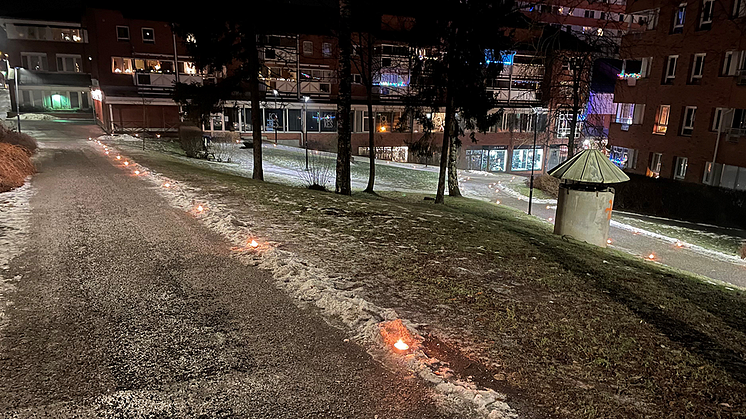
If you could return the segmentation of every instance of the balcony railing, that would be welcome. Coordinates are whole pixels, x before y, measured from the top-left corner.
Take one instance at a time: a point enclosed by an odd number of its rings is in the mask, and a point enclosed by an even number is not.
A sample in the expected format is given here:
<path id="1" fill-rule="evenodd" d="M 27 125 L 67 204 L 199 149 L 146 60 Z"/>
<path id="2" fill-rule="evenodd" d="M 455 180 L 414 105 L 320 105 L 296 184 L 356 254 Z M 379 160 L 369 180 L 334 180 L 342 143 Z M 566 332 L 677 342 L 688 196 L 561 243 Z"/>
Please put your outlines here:
<path id="1" fill-rule="evenodd" d="M 175 74 L 149 73 L 135 73 L 133 76 L 134 84 L 139 87 L 147 87 L 167 89 L 173 88 L 175 81 Z M 198 75 L 179 74 L 179 82 L 187 84 L 202 84 L 203 77 Z"/>
<path id="2" fill-rule="evenodd" d="M 734 143 L 738 143 L 740 138 L 746 137 L 746 128 L 730 128 L 725 132 L 727 132 L 726 139 L 729 142 Z"/>

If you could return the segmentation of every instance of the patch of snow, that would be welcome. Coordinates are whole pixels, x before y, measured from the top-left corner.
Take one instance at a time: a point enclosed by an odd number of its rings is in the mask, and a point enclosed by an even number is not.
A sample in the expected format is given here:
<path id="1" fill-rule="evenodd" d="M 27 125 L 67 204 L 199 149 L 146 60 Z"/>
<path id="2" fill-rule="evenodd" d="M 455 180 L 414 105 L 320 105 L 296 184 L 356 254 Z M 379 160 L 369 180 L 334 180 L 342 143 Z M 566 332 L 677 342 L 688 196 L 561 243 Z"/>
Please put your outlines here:
<path id="1" fill-rule="evenodd" d="M 382 323 L 400 318 L 395 310 L 378 306 L 366 300 L 355 290 L 350 290 L 349 281 L 339 277 L 333 278 L 310 262 L 291 252 L 274 247 L 267 240 L 257 237 L 252 231 L 250 222 L 239 220 L 221 204 L 202 197 L 195 188 L 162 175 L 127 159 L 142 172 L 141 177 L 155 186 L 157 191 L 174 207 L 190 213 L 206 226 L 220 234 L 235 245 L 235 255 L 245 263 L 271 272 L 278 287 L 299 301 L 313 304 L 322 309 L 326 315 L 341 320 L 358 341 L 366 345 L 374 358 L 404 366 L 435 386 L 435 390 L 445 397 L 454 398 L 470 405 L 478 412 L 488 418 L 518 418 L 515 412 L 505 401 L 505 396 L 490 389 L 480 389 L 472 383 L 438 376 L 429 365 L 437 365 L 422 350 L 416 349 L 404 356 L 396 354 L 384 344 L 380 329 Z M 424 340 L 417 332 L 415 325 L 405 319 L 401 320 L 414 338 L 420 342 Z M 253 239 L 261 242 L 256 249 L 247 246 L 247 242 Z M 195 207 L 200 204 L 204 210 L 198 213 Z M 168 182 L 169 188 L 163 187 Z"/>
<path id="2" fill-rule="evenodd" d="M 52 115 L 47 114 L 31 113 L 21 113 L 20 118 L 21 120 L 38 121 L 45 121 L 57 119 L 57 118 Z"/>
<path id="3" fill-rule="evenodd" d="M 4 323 L 5 309 L 8 304 L 3 296 L 15 287 L 10 281 L 18 281 L 20 277 L 9 278 L 7 274 L 10 261 L 24 251 L 27 241 L 27 237 L 30 225 L 30 200 L 35 192 L 28 178 L 24 185 L 11 191 L 0 193 L 0 241 L 0 286 L 0 331 Z"/>
<path id="4" fill-rule="evenodd" d="M 135 137 L 128 134 L 114 134 L 110 135 L 103 135 L 96 138 L 96 140 L 103 141 L 136 141 L 141 142 L 142 138 Z"/>
<path id="5" fill-rule="evenodd" d="M 504 184 L 497 184 L 496 187 L 508 195 L 516 199 L 527 202 L 529 201 L 529 197 L 524 195 L 517 191 L 509 187 Z M 547 204 L 556 205 L 558 200 L 554 199 L 545 199 L 533 198 L 532 202 L 538 204 Z"/>

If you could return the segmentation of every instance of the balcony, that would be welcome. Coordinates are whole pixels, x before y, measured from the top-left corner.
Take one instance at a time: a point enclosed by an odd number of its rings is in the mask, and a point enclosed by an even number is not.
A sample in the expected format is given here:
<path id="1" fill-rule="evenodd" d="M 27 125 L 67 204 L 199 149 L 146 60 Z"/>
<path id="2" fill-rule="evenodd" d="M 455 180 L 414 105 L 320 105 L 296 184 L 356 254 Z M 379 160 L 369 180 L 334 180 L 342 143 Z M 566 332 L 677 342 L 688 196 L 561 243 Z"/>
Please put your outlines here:
<path id="1" fill-rule="evenodd" d="M 523 103 L 528 102 L 536 102 L 540 101 L 540 94 L 538 90 L 529 90 L 507 89 L 492 89 L 495 99 L 501 102 L 513 103 L 514 102 L 519 102 Z"/>
<path id="2" fill-rule="evenodd" d="M 736 76 L 738 86 L 739 85 L 746 85 L 746 69 L 741 69 L 739 71 L 738 69 Z"/>
<path id="3" fill-rule="evenodd" d="M 746 128 L 730 128 L 726 130 L 726 141 L 732 143 L 738 143 L 740 138 L 746 137 Z"/>
<path id="4" fill-rule="evenodd" d="M 331 83 L 327 82 L 311 81 L 301 81 L 301 95 L 330 95 L 331 91 Z M 293 80 L 277 80 L 270 83 L 270 88 L 274 82 L 274 89 L 275 89 L 282 93 L 293 93 L 297 92 L 297 82 Z"/>

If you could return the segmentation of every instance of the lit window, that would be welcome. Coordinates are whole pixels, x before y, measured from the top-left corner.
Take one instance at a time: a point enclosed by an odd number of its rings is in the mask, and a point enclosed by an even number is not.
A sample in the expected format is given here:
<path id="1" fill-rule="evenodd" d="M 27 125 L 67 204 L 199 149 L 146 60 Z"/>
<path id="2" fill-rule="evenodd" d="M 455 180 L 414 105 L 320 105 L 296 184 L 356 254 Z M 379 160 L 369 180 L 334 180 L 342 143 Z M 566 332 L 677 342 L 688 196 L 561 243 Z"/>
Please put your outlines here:
<path id="1" fill-rule="evenodd" d="M 23 68 L 30 70 L 41 71 L 47 71 L 48 69 L 47 57 L 45 53 L 27 53 L 23 52 L 21 53 Z"/>
<path id="2" fill-rule="evenodd" d="M 681 3 L 678 7 L 675 12 L 674 20 L 673 33 L 682 33 L 685 20 L 687 3 Z"/>
<path id="3" fill-rule="evenodd" d="M 115 73 L 129 74 L 133 73 L 132 60 L 131 58 L 116 57 L 112 57 L 112 72 Z"/>
<path id="4" fill-rule="evenodd" d="M 670 113 L 670 105 L 660 105 L 657 112 L 654 126 L 653 133 L 657 134 L 661 134 L 665 135 L 667 131 Z"/>
<path id="5" fill-rule="evenodd" d="M 154 29 L 150 28 L 142 28 L 142 39 L 144 43 L 154 43 L 155 41 L 154 33 Z"/>
<path id="6" fill-rule="evenodd" d="M 130 39 L 129 27 L 127 26 L 118 26 L 116 27 L 117 39 L 119 41 L 129 41 Z"/>
<path id="7" fill-rule="evenodd" d="M 685 108 L 684 119 L 682 124 L 682 128 L 681 135 L 686 136 L 691 136 L 693 131 L 693 127 L 695 120 L 695 116 L 697 107 L 689 106 Z"/>
<path id="8" fill-rule="evenodd" d="M 647 174 L 650 177 L 659 178 L 662 165 L 662 153 L 652 153 L 651 156 L 650 163 Z"/>
<path id="9" fill-rule="evenodd" d="M 535 149 L 514 149 L 512 154 L 511 165 L 511 171 L 518 171 L 531 170 L 533 165 L 533 170 L 541 170 L 543 158 L 543 149 L 538 147 Z"/>

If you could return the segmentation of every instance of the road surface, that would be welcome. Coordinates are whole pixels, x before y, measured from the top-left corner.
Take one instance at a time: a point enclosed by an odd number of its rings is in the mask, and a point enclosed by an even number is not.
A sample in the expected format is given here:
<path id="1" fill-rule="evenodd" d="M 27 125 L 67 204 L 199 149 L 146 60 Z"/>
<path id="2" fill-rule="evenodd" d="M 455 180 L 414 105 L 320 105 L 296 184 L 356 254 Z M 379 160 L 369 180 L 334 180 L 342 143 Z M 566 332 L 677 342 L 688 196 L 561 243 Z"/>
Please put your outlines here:
<path id="1" fill-rule="evenodd" d="M 425 383 L 401 371 L 385 369 L 312 308 L 300 308 L 274 285 L 268 274 L 230 258 L 230 245 L 187 214 L 170 207 L 145 181 L 126 175 L 84 139 L 101 133 L 94 127 L 80 123 L 27 123 L 28 131 L 42 142 L 33 188 L 31 229 L 27 251 L 11 262 L 9 278 L 17 277 L 15 292 L 0 296 L 10 302 L 0 337 L 0 417 L 91 417 L 133 417 L 145 415 L 179 417 L 336 418 L 445 418 Z"/>

